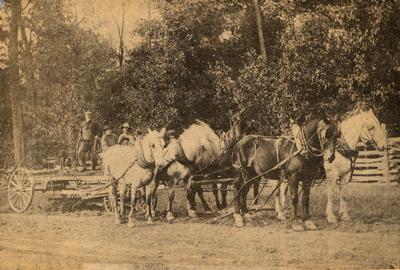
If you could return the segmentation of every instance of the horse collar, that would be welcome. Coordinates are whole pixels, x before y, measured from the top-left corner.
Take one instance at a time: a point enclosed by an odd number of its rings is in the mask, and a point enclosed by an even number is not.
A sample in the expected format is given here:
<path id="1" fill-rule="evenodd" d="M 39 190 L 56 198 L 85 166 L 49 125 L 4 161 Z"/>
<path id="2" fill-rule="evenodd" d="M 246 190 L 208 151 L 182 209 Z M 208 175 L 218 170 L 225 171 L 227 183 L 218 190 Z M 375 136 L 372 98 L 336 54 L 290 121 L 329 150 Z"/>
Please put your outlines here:
<path id="1" fill-rule="evenodd" d="M 138 152 L 137 150 L 138 155 L 137 157 L 138 165 L 142 168 L 144 169 L 152 167 L 154 162 L 149 162 L 151 161 L 146 160 L 144 153 L 143 145 L 142 143 L 142 139 L 139 140 L 139 144 L 140 148 Z"/>

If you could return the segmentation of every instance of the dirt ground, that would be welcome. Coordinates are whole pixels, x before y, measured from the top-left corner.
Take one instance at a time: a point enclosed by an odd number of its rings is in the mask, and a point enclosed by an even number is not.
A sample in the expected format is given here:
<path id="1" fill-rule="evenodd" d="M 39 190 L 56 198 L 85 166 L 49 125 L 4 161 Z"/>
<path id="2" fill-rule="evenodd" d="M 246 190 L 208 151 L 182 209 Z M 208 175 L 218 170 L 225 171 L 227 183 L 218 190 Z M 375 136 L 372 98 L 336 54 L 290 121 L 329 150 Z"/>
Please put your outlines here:
<path id="1" fill-rule="evenodd" d="M 245 228 L 236 228 L 232 226 L 232 218 L 228 217 L 218 224 L 210 222 L 213 216 L 202 215 L 196 219 L 190 219 L 185 216 L 183 198 L 178 194 L 176 205 L 178 218 L 171 224 L 166 223 L 162 217 L 155 225 L 147 225 L 142 215 L 138 215 L 136 228 L 128 228 L 126 224 L 115 225 L 113 217 L 105 214 L 101 208 L 91 205 L 81 205 L 76 209 L 67 209 L 63 203 L 46 203 L 47 199 L 42 195 L 35 198 L 31 210 L 23 214 L 11 213 L 5 205 L 4 196 L 0 200 L 0 269 L 205 269 L 321 269 L 400 268 L 400 187 L 368 186 L 355 185 L 351 187 L 353 196 L 349 206 L 353 221 L 330 225 L 324 220 L 325 194 L 325 187 L 317 187 L 313 189 L 311 214 L 319 230 L 298 232 L 291 229 L 291 222 L 278 222 L 271 211 L 261 211 L 252 214 L 252 221 L 248 221 Z M 160 209 L 165 200 L 165 195 L 160 194 Z"/>

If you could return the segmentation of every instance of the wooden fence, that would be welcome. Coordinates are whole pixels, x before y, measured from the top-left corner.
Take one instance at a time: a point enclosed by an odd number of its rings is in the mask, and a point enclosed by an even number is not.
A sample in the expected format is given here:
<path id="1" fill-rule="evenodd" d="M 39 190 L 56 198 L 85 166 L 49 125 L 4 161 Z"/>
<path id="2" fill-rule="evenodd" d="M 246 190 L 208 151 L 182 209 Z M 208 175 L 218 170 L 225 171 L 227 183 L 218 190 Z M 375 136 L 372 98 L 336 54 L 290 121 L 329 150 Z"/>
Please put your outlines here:
<path id="1" fill-rule="evenodd" d="M 400 181 L 400 137 L 387 137 L 386 128 L 385 124 L 381 124 L 385 133 L 386 141 L 386 146 L 384 151 L 367 150 L 364 145 L 359 144 L 359 156 L 356 162 L 353 177 L 353 182 L 377 182 L 388 183 Z"/>

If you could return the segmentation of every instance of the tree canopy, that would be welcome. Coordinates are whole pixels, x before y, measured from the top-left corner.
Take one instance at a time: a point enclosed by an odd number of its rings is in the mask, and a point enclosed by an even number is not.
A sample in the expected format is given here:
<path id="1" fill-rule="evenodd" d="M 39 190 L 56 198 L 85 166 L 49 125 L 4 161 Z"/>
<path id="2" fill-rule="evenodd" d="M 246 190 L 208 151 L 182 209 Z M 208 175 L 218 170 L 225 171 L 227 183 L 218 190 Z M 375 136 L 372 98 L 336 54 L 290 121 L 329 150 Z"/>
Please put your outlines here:
<path id="1" fill-rule="evenodd" d="M 358 102 L 365 102 L 374 108 L 382 122 L 387 123 L 393 135 L 399 135 L 400 93 L 400 2 L 395 0 L 364 1 L 360 0 L 311 0 L 259 1 L 268 62 L 263 61 L 260 55 L 254 6 L 251 0 L 230 1 L 224 0 L 211 0 L 153 1 L 159 15 L 142 21 L 134 33 L 124 34 L 140 36 L 143 42 L 126 52 L 124 64 L 120 66 L 115 56 L 118 50 L 93 30 L 85 28 L 71 13 L 68 0 L 42 0 L 33 2 L 29 12 L 24 12 L 22 26 L 30 36 L 29 48 L 21 43 L 21 83 L 26 94 L 22 97 L 28 159 L 32 164 L 60 150 L 73 150 L 76 139 L 76 131 L 84 111 L 92 109 L 99 124 L 110 124 L 115 128 L 125 121 L 137 128 L 166 126 L 171 129 L 180 130 L 198 118 L 210 123 L 214 129 L 228 129 L 228 110 L 238 111 L 244 109 L 243 118 L 257 120 L 261 125 L 261 133 L 274 135 L 283 133 L 292 117 L 324 112 L 329 115 L 348 111 Z M 7 98 L 0 101 L 0 110 L 2 114 L 0 135 L 2 152 L 11 152 L 10 134 L 11 120 Z M 33 60 L 29 64 L 23 56 L 27 49 Z M 7 40 L 7 31 L 2 31 L 0 37 Z M 33 75 L 29 73 L 33 66 Z M 32 97 L 37 94 L 37 101 Z"/>

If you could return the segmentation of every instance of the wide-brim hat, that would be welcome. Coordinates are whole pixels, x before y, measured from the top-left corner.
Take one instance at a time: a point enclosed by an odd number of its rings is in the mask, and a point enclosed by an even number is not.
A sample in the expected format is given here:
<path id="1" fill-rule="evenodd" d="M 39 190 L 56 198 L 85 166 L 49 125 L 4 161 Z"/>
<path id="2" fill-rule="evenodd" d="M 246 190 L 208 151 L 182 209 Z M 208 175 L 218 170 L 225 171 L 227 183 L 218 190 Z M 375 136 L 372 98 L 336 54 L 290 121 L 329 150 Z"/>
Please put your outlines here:
<path id="1" fill-rule="evenodd" d="M 130 123 L 124 123 L 121 127 L 121 129 L 124 128 L 132 129 L 129 124 Z"/>
<path id="2" fill-rule="evenodd" d="M 86 115 L 92 115 L 92 112 L 88 111 L 87 111 L 83 114 Z"/>
<path id="3" fill-rule="evenodd" d="M 105 125 L 103 129 L 103 131 L 111 130 L 112 129 L 111 126 L 107 125 Z"/>

